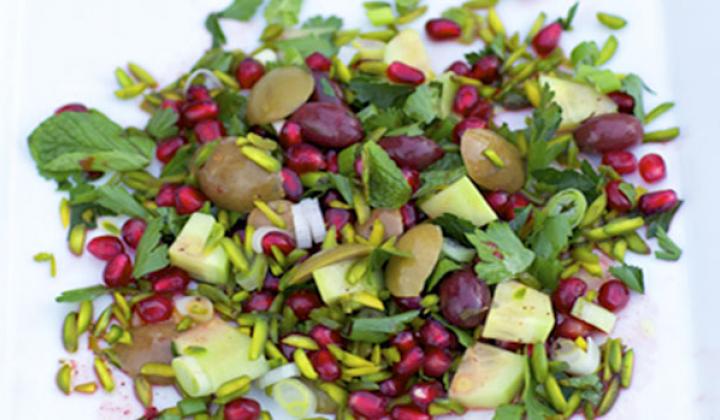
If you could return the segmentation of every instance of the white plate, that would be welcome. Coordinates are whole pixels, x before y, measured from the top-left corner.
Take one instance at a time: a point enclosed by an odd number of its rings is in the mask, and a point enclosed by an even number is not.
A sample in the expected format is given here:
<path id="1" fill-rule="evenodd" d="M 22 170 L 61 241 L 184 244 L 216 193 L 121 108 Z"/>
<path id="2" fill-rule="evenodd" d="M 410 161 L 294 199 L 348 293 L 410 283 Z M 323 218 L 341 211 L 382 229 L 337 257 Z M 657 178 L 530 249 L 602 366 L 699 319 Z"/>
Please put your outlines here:
<path id="1" fill-rule="evenodd" d="M 87 419 L 136 418 L 141 412 L 128 382 L 123 380 L 115 394 L 65 397 L 55 389 L 54 378 L 59 359 L 67 357 L 59 342 L 60 322 L 69 308 L 52 301 L 63 290 L 99 282 L 102 265 L 89 257 L 78 259 L 68 254 L 57 211 L 60 194 L 37 174 L 24 143 L 28 133 L 60 104 L 76 100 L 100 109 L 122 124 L 144 125 L 145 117 L 133 104 L 114 100 L 113 69 L 131 59 L 143 64 L 163 82 L 169 82 L 192 63 L 210 43 L 202 22 L 208 13 L 223 8 L 228 1 L 171 0 L 104 2 L 93 0 L 39 1 L 5 1 L 0 16 L 0 77 L 3 88 L 0 92 L 0 201 L 1 255 L 0 333 L 2 419 Z M 568 51 L 578 40 L 595 39 L 601 44 L 610 33 L 597 23 L 593 14 L 599 9 L 624 15 L 631 25 L 617 33 L 621 46 L 611 68 L 638 73 L 659 95 L 647 98 L 649 108 L 662 101 L 676 99 L 680 108 L 652 125 L 652 130 L 680 124 L 684 135 L 671 145 L 637 148 L 637 155 L 659 148 L 668 162 L 669 179 L 651 188 L 673 187 L 688 201 L 673 226 L 672 235 L 687 252 L 678 265 L 641 257 L 631 261 L 645 267 L 647 295 L 634 297 L 623 314 L 615 333 L 636 349 L 637 367 L 632 388 L 622 393 L 609 418 L 699 419 L 719 418 L 718 387 L 720 341 L 715 323 L 720 291 L 712 262 L 717 261 L 718 207 L 717 168 L 719 121 L 715 111 L 718 94 L 706 85 L 716 84 L 717 66 L 705 59 L 718 50 L 699 41 L 717 30 L 718 6 L 713 2 L 668 2 L 670 9 L 653 0 L 609 0 L 581 4 L 574 32 L 564 35 L 563 44 Z M 541 9 L 553 18 L 563 15 L 572 1 L 504 0 L 498 10 L 509 28 L 525 30 Z M 360 1 L 306 0 L 303 16 L 334 13 L 344 17 L 348 28 L 366 24 Z M 250 24 L 226 24 L 231 46 L 252 49 L 263 24 L 257 20 Z M 471 48 L 433 43 L 430 48 L 437 71 Z M 33 263 L 32 255 L 41 250 L 54 252 L 58 259 L 59 278 L 50 279 L 47 266 Z M 462 1 L 432 1 L 429 16 L 436 16 L 444 8 Z M 86 358 L 80 357 L 80 380 L 93 377 Z M 466 418 L 489 418 L 488 413 L 471 413 Z"/>

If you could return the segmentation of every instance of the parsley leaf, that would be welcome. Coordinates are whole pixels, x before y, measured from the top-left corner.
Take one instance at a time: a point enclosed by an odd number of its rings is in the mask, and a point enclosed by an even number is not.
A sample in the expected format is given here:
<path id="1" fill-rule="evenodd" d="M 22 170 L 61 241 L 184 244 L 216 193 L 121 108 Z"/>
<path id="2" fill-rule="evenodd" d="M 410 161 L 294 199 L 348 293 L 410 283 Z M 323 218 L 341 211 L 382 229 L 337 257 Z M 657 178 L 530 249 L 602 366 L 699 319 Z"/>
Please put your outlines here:
<path id="1" fill-rule="evenodd" d="M 561 118 L 561 108 L 556 104 L 551 102 L 553 95 L 548 86 L 543 86 L 540 104 L 538 108 L 534 110 L 525 131 L 525 137 L 528 142 L 527 162 L 528 172 L 532 174 L 535 170 L 543 169 L 550 165 L 564 150 L 565 146 L 561 144 L 551 144 L 550 141 L 553 137 L 560 124 Z"/>
<path id="2" fill-rule="evenodd" d="M 136 278 L 140 278 L 147 274 L 163 268 L 169 265 L 168 252 L 168 246 L 161 242 L 161 231 L 163 227 L 163 220 L 160 218 L 155 218 L 148 223 L 145 231 L 137 247 L 133 275 Z"/>
<path id="3" fill-rule="evenodd" d="M 153 114 L 147 124 L 145 131 L 150 135 L 157 140 L 168 138 L 174 136 L 178 133 L 178 128 L 176 124 L 179 118 L 178 114 L 174 109 L 169 108 L 159 110 Z"/>
<path id="4" fill-rule="evenodd" d="M 591 201 L 597 194 L 597 183 L 588 176 L 576 170 L 568 169 L 562 171 L 552 168 L 545 168 L 536 170 L 531 175 L 539 182 L 552 186 L 555 191 L 558 191 L 570 188 L 574 188 L 580 190 Z"/>
<path id="5" fill-rule="evenodd" d="M 31 134 L 28 141 L 31 153 L 42 176 L 60 181 L 66 180 L 72 173 L 86 170 L 107 172 L 112 171 L 129 171 L 141 169 L 147 166 L 151 161 L 155 145 L 149 137 L 125 134 L 120 126 L 109 119 L 103 114 L 94 110 L 86 113 L 68 112 L 52 116 L 41 123 Z"/>
<path id="6" fill-rule="evenodd" d="M 271 0 L 264 11 L 264 16 L 268 23 L 268 24 L 277 23 L 285 27 L 293 26 L 299 22 L 299 16 L 302 5 L 302 0 Z"/>
<path id="7" fill-rule="evenodd" d="M 532 235 L 529 241 L 530 245 L 537 257 L 532 267 L 531 271 L 544 287 L 553 291 L 557 285 L 558 279 L 563 267 L 558 258 L 561 252 L 567 248 L 572 232 L 572 225 L 570 222 L 569 217 L 561 215 L 548 217 L 542 212 L 536 212 Z"/>
<path id="8" fill-rule="evenodd" d="M 532 263 L 535 257 L 534 253 L 526 248 L 507 223 L 497 221 L 488 225 L 485 231 L 477 230 L 473 233 L 465 235 L 471 243 L 477 250 L 480 261 L 475 267 L 476 273 L 489 284 L 495 284 L 510 279 L 516 275 L 525 271 Z M 496 253 L 500 253 L 501 257 L 497 257 Z"/>
<path id="9" fill-rule="evenodd" d="M 106 184 L 97 189 L 98 198 L 97 203 L 116 214 L 147 219 L 150 215 L 147 209 L 140 204 L 124 187 L 117 185 L 110 185 Z"/>
<path id="10" fill-rule="evenodd" d="M 627 265 L 611 267 L 609 270 L 611 274 L 619 279 L 628 286 L 628 288 L 639 293 L 644 293 L 644 278 L 642 270 L 638 267 Z"/>
<path id="11" fill-rule="evenodd" d="M 228 136 L 242 136 L 248 133 L 248 127 L 245 121 L 245 117 L 247 106 L 247 98 L 239 92 L 234 92 L 230 90 L 223 90 L 215 99 L 220 110 L 218 117 L 223 124 L 226 130 Z"/>
<path id="12" fill-rule="evenodd" d="M 241 21 L 249 21 L 256 13 L 263 0 L 234 0 L 233 3 L 220 13 L 221 17 Z"/>
<path id="13" fill-rule="evenodd" d="M 404 204 L 410 199 L 412 192 L 410 185 L 407 182 L 398 166 L 378 144 L 373 142 L 368 142 L 363 149 L 363 164 L 364 162 L 363 180 L 369 205 L 375 208 L 389 208 L 393 209 L 398 208 Z"/>
<path id="14" fill-rule="evenodd" d="M 661 227 L 657 229 L 656 234 L 658 239 L 658 243 L 662 250 L 660 251 L 656 251 L 655 254 L 656 258 L 664 260 L 673 261 L 677 261 L 682 254 L 682 250 L 667 234 Z"/>
<path id="15" fill-rule="evenodd" d="M 525 411 L 525 409 L 522 405 L 518 404 L 504 404 L 497 407 L 492 420 L 522 420 L 522 417 Z"/>
<path id="16" fill-rule="evenodd" d="M 392 84 L 375 80 L 364 76 L 355 77 L 350 81 L 349 88 L 356 96 L 358 101 L 365 103 L 371 103 L 383 109 L 392 106 L 413 92 L 414 88 L 410 86 L 398 84 Z"/>
<path id="17" fill-rule="evenodd" d="M 98 285 L 87 287 L 63 291 L 55 300 L 61 303 L 73 303 L 88 300 L 93 300 L 98 297 L 108 293 L 108 289 L 102 285 Z"/>
<path id="18" fill-rule="evenodd" d="M 428 124 L 434 120 L 438 115 L 439 109 L 440 92 L 437 88 L 433 88 L 427 85 L 422 85 L 415 90 L 406 100 L 404 108 L 404 112 L 412 119 L 420 123 Z"/>

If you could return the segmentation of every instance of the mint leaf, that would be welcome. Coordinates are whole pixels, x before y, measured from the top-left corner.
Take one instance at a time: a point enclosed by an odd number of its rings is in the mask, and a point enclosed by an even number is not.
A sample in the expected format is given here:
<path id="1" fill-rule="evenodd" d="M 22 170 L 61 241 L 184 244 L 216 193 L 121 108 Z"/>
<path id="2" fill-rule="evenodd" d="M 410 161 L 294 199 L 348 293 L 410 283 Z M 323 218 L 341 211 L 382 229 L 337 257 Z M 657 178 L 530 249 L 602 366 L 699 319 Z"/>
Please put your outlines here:
<path id="1" fill-rule="evenodd" d="M 532 263 L 535 257 L 534 253 L 526 248 L 507 223 L 497 221 L 488 225 L 485 231 L 477 230 L 473 233 L 465 235 L 478 252 L 480 261 L 475 267 L 476 273 L 489 284 L 495 284 L 510 279 L 516 275 L 525 271 Z M 500 253 L 500 258 L 495 254 Z"/>
<path id="2" fill-rule="evenodd" d="M 148 224 L 136 251 L 133 273 L 134 278 L 140 278 L 147 274 L 163 268 L 169 265 L 168 252 L 168 246 L 160 241 L 162 237 L 161 233 L 163 226 L 163 220 L 159 218 L 150 220 Z"/>
<path id="3" fill-rule="evenodd" d="M 642 270 L 639 267 L 628 265 L 611 267 L 609 270 L 611 274 L 621 280 L 630 289 L 639 293 L 644 293 L 644 278 Z"/>
<path id="4" fill-rule="evenodd" d="M 439 111 L 439 106 L 440 94 L 438 89 L 426 85 L 422 85 L 415 90 L 406 100 L 404 108 L 404 112 L 412 119 L 420 123 L 428 124 L 434 120 L 437 116 Z"/>
<path id="5" fill-rule="evenodd" d="M 286 27 L 290 27 L 296 25 L 299 21 L 299 16 L 302 5 L 302 0 L 271 0 L 265 9 L 264 16 L 268 24 L 276 23 Z"/>
<path id="6" fill-rule="evenodd" d="M 415 192 L 414 197 L 419 198 L 439 190 L 466 175 L 466 170 L 464 164 L 450 169 L 446 169 L 427 171 L 427 170 L 421 173 L 421 187 Z"/>
<path id="7" fill-rule="evenodd" d="M 531 271 L 544 287 L 550 290 L 554 290 L 557 285 L 560 273 L 562 272 L 563 267 L 558 257 L 568 246 L 570 238 L 572 234 L 572 225 L 568 217 L 561 215 L 549 217 L 545 216 L 544 212 L 536 212 L 532 235 L 529 240 L 530 247 L 535 253 L 537 257 L 532 266 Z"/>
<path id="8" fill-rule="evenodd" d="M 147 124 L 145 131 L 150 135 L 157 140 L 165 139 L 177 135 L 178 131 L 178 128 L 176 124 L 179 118 L 178 114 L 174 109 L 169 108 L 159 110 L 153 114 Z"/>
<path id="9" fill-rule="evenodd" d="M 522 417 L 525 411 L 525 409 L 522 405 L 518 404 L 504 404 L 497 407 L 492 420 L 522 420 Z"/>
<path id="10" fill-rule="evenodd" d="M 392 106 L 414 91 L 413 87 L 405 85 L 387 83 L 366 77 L 361 76 L 355 77 L 350 81 L 349 86 L 350 90 L 356 95 L 357 100 L 363 103 L 371 103 L 383 109 Z"/>
<path id="11" fill-rule="evenodd" d="M 220 48 L 211 48 L 191 67 L 193 71 L 198 69 L 219 70 L 223 72 L 229 72 L 233 64 L 234 56 L 230 53 Z"/>
<path id="12" fill-rule="evenodd" d="M 86 113 L 68 112 L 53 116 L 42 122 L 31 134 L 28 141 L 31 153 L 41 175 L 47 178 L 54 178 L 60 181 L 66 180 L 71 173 L 87 170 L 94 171 L 130 171 L 144 168 L 150 163 L 154 150 L 154 142 L 148 137 L 127 135 L 121 127 L 99 112 L 93 110 Z"/>
<path id="13" fill-rule="evenodd" d="M 431 220 L 432 223 L 440 227 L 444 234 L 464 245 L 470 245 L 467 235 L 475 231 L 476 227 L 471 222 L 449 213 L 445 213 L 438 217 Z"/>
<path id="14" fill-rule="evenodd" d="M 368 198 L 368 203 L 375 208 L 387 208 L 394 209 L 398 208 L 404 204 L 410 199 L 412 192 L 411 188 L 404 177 L 400 169 L 397 165 L 379 145 L 373 142 L 368 142 L 363 149 L 363 164 L 364 168 L 363 179 L 365 186 L 365 191 Z"/>
<path id="15" fill-rule="evenodd" d="M 110 185 L 106 184 L 97 189 L 98 198 L 97 203 L 116 214 L 147 219 L 150 215 L 147 209 L 140 204 L 124 187 L 116 185 Z"/>
<path id="16" fill-rule="evenodd" d="M 221 17 L 241 21 L 249 21 L 256 13 L 263 0 L 234 0 L 233 3 L 221 12 Z"/>
<path id="17" fill-rule="evenodd" d="M 109 291 L 104 285 L 98 285 L 87 287 L 63 291 L 55 300 L 61 303 L 72 303 L 81 302 L 87 300 L 92 300 L 107 293 Z"/>

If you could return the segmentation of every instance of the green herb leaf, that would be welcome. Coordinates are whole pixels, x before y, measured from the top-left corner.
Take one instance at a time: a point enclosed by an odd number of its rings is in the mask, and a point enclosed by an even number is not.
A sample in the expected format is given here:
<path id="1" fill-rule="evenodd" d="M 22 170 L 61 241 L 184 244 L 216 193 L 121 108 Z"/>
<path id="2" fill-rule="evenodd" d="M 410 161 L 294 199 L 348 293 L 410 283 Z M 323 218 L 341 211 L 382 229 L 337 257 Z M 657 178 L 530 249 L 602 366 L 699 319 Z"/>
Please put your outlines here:
<path id="1" fill-rule="evenodd" d="M 476 342 L 472 335 L 465 330 L 449 323 L 443 318 L 439 316 L 434 316 L 435 319 L 442 324 L 456 335 L 459 343 L 463 346 L 467 348 L 472 347 Z"/>
<path id="2" fill-rule="evenodd" d="M 560 22 L 563 27 L 563 29 L 567 31 L 572 29 L 572 21 L 573 21 L 576 14 L 579 3 L 576 2 L 573 6 L 571 6 L 565 18 L 560 20 Z"/>
<path id="3" fill-rule="evenodd" d="M 404 204 L 410 199 L 412 192 L 410 185 L 407 182 L 398 166 L 378 144 L 370 142 L 363 147 L 363 161 L 364 165 L 363 179 L 365 186 L 365 191 L 368 198 L 369 205 L 375 208 L 388 208 L 393 209 L 398 208 Z"/>
<path id="4" fill-rule="evenodd" d="M 676 206 L 669 210 L 652 215 L 645 218 L 647 229 L 646 237 L 651 238 L 656 237 L 659 229 L 661 229 L 666 232 L 669 232 L 671 223 L 675 215 L 683 202 L 680 200 Z"/>
<path id="5" fill-rule="evenodd" d="M 450 169 L 426 171 L 421 173 L 421 187 L 415 192 L 414 196 L 418 198 L 428 195 L 450 184 L 464 176 L 466 172 L 464 165 L 460 165 Z"/>
<path id="6" fill-rule="evenodd" d="M 315 33 L 332 35 L 336 31 L 340 30 L 343 25 L 343 20 L 337 16 L 333 16 L 323 17 L 318 15 L 313 17 L 309 19 L 304 23 L 301 28 L 315 31 Z"/>
<path id="7" fill-rule="evenodd" d="M 140 278 L 147 274 L 163 268 L 169 265 L 168 252 L 168 246 L 161 242 L 161 233 L 163 226 L 163 220 L 159 218 L 154 218 L 148 224 L 142 238 L 137 247 L 133 273 L 134 278 Z"/>
<path id="8" fill-rule="evenodd" d="M 219 13 L 212 13 L 207 16 L 205 23 L 205 27 L 211 35 L 212 41 L 212 48 L 217 48 L 225 44 L 227 40 L 219 21 L 220 15 Z"/>
<path id="9" fill-rule="evenodd" d="M 440 227 L 444 234 L 459 242 L 464 245 L 471 245 L 466 235 L 473 233 L 476 228 L 471 222 L 449 213 L 445 213 L 440 216 L 431 220 L 432 223 Z"/>
<path id="10" fill-rule="evenodd" d="M 173 176 L 188 173 L 189 169 L 189 165 L 195 150 L 192 145 L 185 145 L 178 150 L 173 157 L 163 168 L 161 173 L 161 177 Z"/>
<path id="11" fill-rule="evenodd" d="M 428 280 L 425 288 L 426 292 L 430 292 L 440 281 L 447 274 L 457 270 L 463 267 L 458 263 L 448 258 L 442 258 L 437 264 L 430 279 Z"/>
<path id="12" fill-rule="evenodd" d="M 389 335 L 397 333 L 403 330 L 406 324 L 417 318 L 420 312 L 416 310 L 402 313 L 393 316 L 373 318 L 362 318 L 358 317 L 352 319 L 349 339 L 355 341 L 363 341 L 376 343 L 380 343 L 386 340 Z"/>
<path id="13" fill-rule="evenodd" d="M 533 233 L 529 240 L 530 246 L 536 254 L 536 259 L 533 264 L 531 271 L 534 276 L 539 280 L 544 287 L 550 290 L 554 290 L 557 285 L 559 276 L 563 267 L 558 258 L 561 252 L 568 247 L 569 240 L 572 234 L 572 225 L 568 217 L 561 215 L 548 217 L 542 212 L 535 212 L 535 219 L 533 229 Z"/>
<path id="14" fill-rule="evenodd" d="M 618 188 L 626 197 L 634 207 L 637 201 L 637 193 L 633 185 L 625 182 L 621 182 L 618 187 Z"/>
<path id="15" fill-rule="evenodd" d="M 245 118 L 247 106 L 247 98 L 239 92 L 228 90 L 223 90 L 220 94 L 216 96 L 215 100 L 220 110 L 218 118 L 223 124 L 226 130 L 228 136 L 244 136 L 248 131 L 248 127 L 245 122 Z"/>
<path id="16" fill-rule="evenodd" d="M 460 39 L 463 42 L 470 43 L 475 36 L 477 28 L 477 19 L 472 10 L 464 7 L 451 7 L 443 12 L 441 16 L 444 18 L 450 19 L 456 22 L 461 27 L 462 31 Z"/>
<path id="17" fill-rule="evenodd" d="M 299 16 L 302 5 L 302 0 L 271 0 L 264 11 L 264 16 L 268 24 L 277 23 L 285 27 L 291 27 L 299 22 Z"/>
<path id="18" fill-rule="evenodd" d="M 294 50 L 304 58 L 315 52 L 319 52 L 329 57 L 337 54 L 338 49 L 329 37 L 325 37 L 314 34 L 308 34 L 310 35 L 280 40 L 275 42 L 275 46 L 282 52 L 290 50 Z"/>
<path id="19" fill-rule="evenodd" d="M 567 169 L 562 171 L 552 168 L 546 168 L 533 171 L 532 176 L 538 181 L 553 187 L 555 191 L 558 191 L 570 188 L 574 188 L 580 190 L 591 201 L 597 194 L 597 184 L 592 178 L 577 170 Z"/>
<path id="20" fill-rule="evenodd" d="M 358 76 L 353 78 L 350 82 L 349 87 L 352 92 L 356 95 L 356 99 L 363 103 L 371 103 L 382 109 L 390 107 L 397 103 L 413 92 L 414 88 L 410 86 L 398 84 L 392 84 L 379 81 L 362 76 Z"/>
<path id="21" fill-rule="evenodd" d="M 656 258 L 664 260 L 673 261 L 678 261 L 682 254 L 682 249 L 670 238 L 662 227 L 659 227 L 656 232 L 656 235 L 658 239 L 658 243 L 662 250 L 663 251 L 656 251 L 655 254 Z"/>
<path id="22" fill-rule="evenodd" d="M 573 67 L 577 67 L 582 64 L 591 66 L 594 64 L 600 53 L 600 49 L 595 41 L 584 41 L 579 44 L 572 50 L 571 55 L 571 60 Z"/>
<path id="23" fill-rule="evenodd" d="M 440 94 L 439 89 L 431 87 L 427 85 L 422 85 L 415 90 L 406 100 L 404 108 L 404 112 L 412 119 L 420 123 L 428 124 L 434 120 L 437 116 L 439 111 L 439 106 Z"/>
<path id="24" fill-rule="evenodd" d="M 179 117 L 177 112 L 171 108 L 165 108 L 154 113 L 148 122 L 145 131 L 157 140 L 168 138 L 174 136 L 178 133 L 178 128 L 176 124 Z"/>
<path id="25" fill-rule="evenodd" d="M 395 6 L 397 11 L 399 15 L 404 15 L 413 11 L 419 7 L 420 0 L 395 0 Z"/>
<path id="26" fill-rule="evenodd" d="M 155 147 L 154 142 L 147 137 L 124 134 L 121 127 L 99 112 L 93 110 L 86 113 L 68 112 L 50 117 L 40 124 L 29 137 L 29 147 L 41 175 L 47 178 L 54 178 L 60 181 L 66 180 L 71 173 L 86 170 L 107 172 L 108 171 L 130 171 L 144 168 L 150 163 Z"/>
<path id="27" fill-rule="evenodd" d="M 537 383 L 532 376 L 529 364 L 525 370 L 525 384 L 523 390 L 522 400 L 525 407 L 527 420 L 544 420 L 556 414 L 555 411 L 550 408 L 544 403 L 538 399 L 537 393 L 535 390 Z"/>
<path id="28" fill-rule="evenodd" d="M 626 76 L 622 81 L 622 90 L 634 98 L 634 115 L 641 121 L 643 121 L 645 117 L 644 103 L 643 96 L 644 91 L 649 90 L 645 84 L 639 76 L 631 73 Z"/>
<path id="29" fill-rule="evenodd" d="M 639 293 L 644 293 L 644 278 L 642 270 L 638 267 L 629 265 L 625 265 L 621 266 L 616 266 L 609 269 L 610 273 L 625 283 L 630 289 Z"/>
<path id="30" fill-rule="evenodd" d="M 98 198 L 97 203 L 116 214 L 147 219 L 150 215 L 149 211 L 139 203 L 124 187 L 117 185 L 112 185 L 106 184 L 97 189 Z"/>
<path id="31" fill-rule="evenodd" d="M 92 300 L 107 293 L 109 291 L 104 285 L 97 285 L 88 287 L 69 290 L 64 291 L 54 300 L 61 303 L 73 303 L 88 300 Z"/>
<path id="32" fill-rule="evenodd" d="M 576 77 L 579 81 L 583 81 L 593 85 L 598 92 L 605 94 L 622 89 L 622 82 L 618 75 L 610 70 L 604 69 L 599 69 L 592 66 L 582 64 L 578 66 L 576 73 Z"/>
<path id="33" fill-rule="evenodd" d="M 477 250 L 480 261 L 475 267 L 476 273 L 489 284 L 495 284 L 510 279 L 516 275 L 525 271 L 532 263 L 535 257 L 534 253 L 526 248 L 507 223 L 497 221 L 488 225 L 484 231 L 478 229 L 473 233 L 465 235 L 471 243 Z M 497 257 L 496 253 L 500 253 L 501 257 Z"/>
<path id="34" fill-rule="evenodd" d="M 221 17 L 241 21 L 249 21 L 256 13 L 263 0 L 234 0 L 233 3 L 221 12 Z"/>
<path id="35" fill-rule="evenodd" d="M 527 127 L 525 131 L 525 137 L 528 142 L 527 162 L 528 172 L 532 174 L 535 170 L 547 168 L 564 150 L 565 146 L 559 143 L 551 144 L 550 141 L 553 137 L 560 124 L 561 118 L 561 108 L 556 104 L 551 102 L 553 95 L 548 86 L 543 86 L 541 93 L 541 101 L 539 107 L 534 110 Z"/>
<path id="36" fill-rule="evenodd" d="M 353 200 L 352 183 L 348 177 L 341 175 L 332 173 L 328 173 L 329 178 L 334 186 L 347 204 L 352 204 Z"/>
<path id="37" fill-rule="evenodd" d="M 524 406 L 517 404 L 503 404 L 496 408 L 494 415 L 492 420 L 521 420 L 525 410 Z"/>

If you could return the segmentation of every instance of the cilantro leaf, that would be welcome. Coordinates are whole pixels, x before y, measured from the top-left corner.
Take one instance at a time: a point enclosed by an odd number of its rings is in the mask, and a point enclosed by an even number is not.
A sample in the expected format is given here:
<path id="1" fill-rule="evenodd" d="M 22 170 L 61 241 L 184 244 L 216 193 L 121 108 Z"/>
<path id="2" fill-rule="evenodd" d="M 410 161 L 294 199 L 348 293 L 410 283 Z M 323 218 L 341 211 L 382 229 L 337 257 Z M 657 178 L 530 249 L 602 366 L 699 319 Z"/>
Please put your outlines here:
<path id="1" fill-rule="evenodd" d="M 98 198 L 97 203 L 116 214 L 147 219 L 150 215 L 147 209 L 140 204 L 124 187 L 117 185 L 110 185 L 106 184 L 97 189 Z"/>
<path id="2" fill-rule="evenodd" d="M 656 258 L 664 260 L 673 261 L 677 261 L 682 254 L 682 250 L 667 234 L 661 227 L 657 229 L 656 234 L 658 239 L 658 243 L 661 248 L 661 251 L 656 251 L 655 254 Z"/>
<path id="3" fill-rule="evenodd" d="M 31 134 L 28 141 L 31 153 L 41 175 L 46 178 L 54 178 L 59 181 L 65 181 L 72 173 L 84 170 L 99 171 L 130 171 L 144 168 L 150 163 L 155 147 L 154 142 L 148 137 L 126 134 L 120 126 L 109 119 L 103 114 L 94 110 L 86 113 L 68 112 L 52 116 L 41 123 Z"/>
<path id="4" fill-rule="evenodd" d="M 365 190 L 370 206 L 377 208 L 398 208 L 404 204 L 410 199 L 412 192 L 410 185 L 408 184 L 399 167 L 377 143 L 369 142 L 363 147 L 363 162 L 364 164 L 363 181 L 365 185 Z"/>
<path id="5" fill-rule="evenodd" d="M 558 258 L 561 252 L 567 248 L 572 232 L 572 225 L 568 217 L 561 215 L 548 217 L 542 212 L 536 212 L 532 235 L 529 240 L 530 246 L 535 253 L 537 257 L 532 267 L 531 271 L 544 287 L 553 291 L 557 285 L 558 279 L 563 267 Z"/>
<path id="6" fill-rule="evenodd" d="M 516 275 L 525 271 L 532 263 L 535 257 L 534 253 L 526 248 L 507 223 L 497 221 L 488 225 L 485 231 L 477 230 L 473 233 L 466 235 L 471 244 L 475 246 L 481 261 L 475 266 L 476 273 L 489 284 L 495 284 L 510 279 Z M 501 253 L 500 258 L 495 254 Z"/>
<path id="7" fill-rule="evenodd" d="M 233 3 L 220 13 L 221 17 L 241 21 L 249 21 L 256 13 L 263 0 L 234 0 Z"/>
<path id="8" fill-rule="evenodd" d="M 535 170 L 546 168 L 551 163 L 564 151 L 564 145 L 560 144 L 551 144 L 550 141 L 559 127 L 561 119 L 561 110 L 559 106 L 551 101 L 553 95 L 548 86 L 543 86 L 541 94 L 541 99 L 540 106 L 534 110 L 525 131 L 525 137 L 528 142 L 527 162 L 528 172 L 532 174 Z"/>
<path id="9" fill-rule="evenodd" d="M 165 108 L 154 113 L 148 122 L 145 131 L 150 135 L 157 140 L 168 138 L 174 136 L 178 133 L 178 128 L 176 124 L 179 118 L 179 116 L 177 112 L 171 108 Z"/>
<path id="10" fill-rule="evenodd" d="M 365 103 L 371 103 L 383 109 L 392 106 L 413 92 L 414 88 L 410 86 L 398 84 L 391 84 L 361 76 L 355 77 L 350 81 L 349 88 L 356 96 L 358 101 Z"/>
<path id="11" fill-rule="evenodd" d="M 536 170 L 531 175 L 539 182 L 552 186 L 555 191 L 558 191 L 570 188 L 574 188 L 580 190 L 591 201 L 597 194 L 597 183 L 588 176 L 576 170 L 568 169 L 562 171 L 552 168 L 545 168 Z"/>
<path id="12" fill-rule="evenodd" d="M 639 293 L 644 293 L 644 278 L 642 270 L 639 267 L 628 265 L 611 267 L 609 270 L 611 274 L 619 279 L 628 286 L 628 288 Z"/>
<path id="13" fill-rule="evenodd" d="M 140 278 L 147 274 L 163 268 L 169 265 L 168 252 L 168 246 L 161 242 L 161 231 L 163 227 L 163 220 L 160 218 L 155 218 L 148 223 L 145 231 L 137 247 L 135 261 L 132 275 L 136 278 Z"/>
<path id="14" fill-rule="evenodd" d="M 302 5 L 302 0 L 271 0 L 265 9 L 264 16 L 268 23 L 268 24 L 277 23 L 285 27 L 293 26 L 299 22 L 299 16 Z"/>
<path id="15" fill-rule="evenodd" d="M 492 420 L 522 420 L 522 417 L 525 411 L 525 409 L 522 405 L 518 404 L 504 404 L 497 407 Z"/>
<path id="16" fill-rule="evenodd" d="M 412 119 L 420 123 L 428 124 L 434 120 L 438 115 L 439 109 L 440 92 L 437 88 L 433 88 L 427 85 L 422 85 L 415 90 L 407 99 L 403 108 L 405 113 Z"/>
<path id="17" fill-rule="evenodd" d="M 108 293 L 109 289 L 102 285 L 97 285 L 88 287 L 69 290 L 64 291 L 54 300 L 61 303 L 70 303 L 81 302 L 87 300 L 93 300 L 98 297 Z"/>

